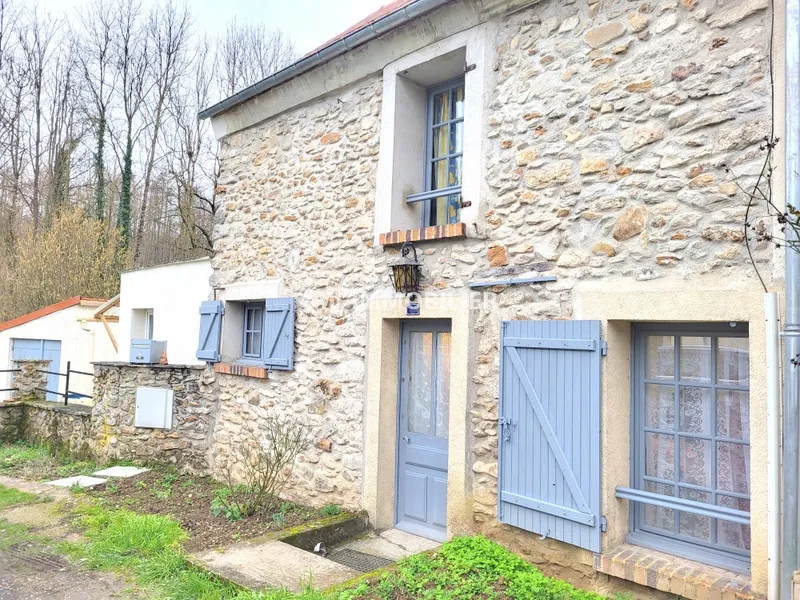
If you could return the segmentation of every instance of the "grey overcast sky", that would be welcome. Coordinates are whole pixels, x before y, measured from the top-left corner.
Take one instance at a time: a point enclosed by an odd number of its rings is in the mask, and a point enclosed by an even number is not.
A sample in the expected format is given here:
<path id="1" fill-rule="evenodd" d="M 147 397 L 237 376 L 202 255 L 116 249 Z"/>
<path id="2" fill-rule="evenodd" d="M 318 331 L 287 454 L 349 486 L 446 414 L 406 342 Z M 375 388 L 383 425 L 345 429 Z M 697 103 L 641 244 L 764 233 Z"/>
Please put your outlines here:
<path id="1" fill-rule="evenodd" d="M 214 34 L 224 29 L 225 25 L 234 17 L 241 22 L 263 22 L 270 28 L 280 28 L 285 30 L 293 40 L 299 53 L 304 54 L 346 29 L 391 0 L 186 0 L 196 18 L 196 28 Z M 86 0 L 21 0 L 23 4 L 37 4 L 46 11 L 54 13 L 73 13 L 75 8 L 85 5 Z M 141 0 L 144 8 L 154 0 Z"/>

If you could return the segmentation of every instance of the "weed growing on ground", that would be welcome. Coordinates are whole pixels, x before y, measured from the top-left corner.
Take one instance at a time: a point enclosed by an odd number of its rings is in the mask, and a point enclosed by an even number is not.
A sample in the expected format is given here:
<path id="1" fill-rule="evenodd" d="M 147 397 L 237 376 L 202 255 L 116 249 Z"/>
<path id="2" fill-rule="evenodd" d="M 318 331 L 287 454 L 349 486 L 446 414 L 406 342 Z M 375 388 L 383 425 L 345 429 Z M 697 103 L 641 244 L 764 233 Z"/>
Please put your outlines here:
<path id="1" fill-rule="evenodd" d="M 27 525 L 13 523 L 0 519 L 0 551 L 5 551 L 13 547 L 17 547 L 23 544 L 37 543 L 43 540 L 30 532 L 30 527 Z"/>
<path id="2" fill-rule="evenodd" d="M 321 514 L 325 516 L 338 516 L 341 512 L 341 508 L 336 504 L 327 504 L 320 509 Z"/>
<path id="3" fill-rule="evenodd" d="M 37 501 L 37 497 L 33 494 L 21 491 L 1 485 L 0 486 L 0 509 L 10 506 L 20 504 L 32 503 Z"/>

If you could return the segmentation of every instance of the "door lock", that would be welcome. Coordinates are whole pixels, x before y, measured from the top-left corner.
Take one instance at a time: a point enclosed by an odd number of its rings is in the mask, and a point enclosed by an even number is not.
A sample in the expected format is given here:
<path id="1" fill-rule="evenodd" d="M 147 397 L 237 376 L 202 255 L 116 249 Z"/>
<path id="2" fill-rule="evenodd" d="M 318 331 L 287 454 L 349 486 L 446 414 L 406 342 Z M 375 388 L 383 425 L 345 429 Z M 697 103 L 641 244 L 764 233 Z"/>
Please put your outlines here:
<path id="1" fill-rule="evenodd" d="M 411 441 L 410 436 L 402 436 L 402 440 L 406 442 L 406 443 L 410 443 Z"/>

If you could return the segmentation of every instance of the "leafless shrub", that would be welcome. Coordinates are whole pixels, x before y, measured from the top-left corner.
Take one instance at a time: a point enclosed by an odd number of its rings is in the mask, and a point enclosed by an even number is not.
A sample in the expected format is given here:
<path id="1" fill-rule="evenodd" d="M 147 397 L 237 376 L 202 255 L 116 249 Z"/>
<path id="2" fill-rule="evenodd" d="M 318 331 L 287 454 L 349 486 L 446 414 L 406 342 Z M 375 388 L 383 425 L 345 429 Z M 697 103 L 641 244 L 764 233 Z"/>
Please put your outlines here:
<path id="1" fill-rule="evenodd" d="M 280 501 L 280 495 L 290 476 L 296 458 L 309 444 L 309 426 L 294 420 L 271 416 L 259 423 L 259 433 L 251 432 L 241 448 L 241 460 L 237 462 L 229 462 L 223 471 L 224 487 L 217 491 L 217 496 L 212 503 L 211 510 L 216 515 L 223 514 L 231 521 L 275 508 Z"/>

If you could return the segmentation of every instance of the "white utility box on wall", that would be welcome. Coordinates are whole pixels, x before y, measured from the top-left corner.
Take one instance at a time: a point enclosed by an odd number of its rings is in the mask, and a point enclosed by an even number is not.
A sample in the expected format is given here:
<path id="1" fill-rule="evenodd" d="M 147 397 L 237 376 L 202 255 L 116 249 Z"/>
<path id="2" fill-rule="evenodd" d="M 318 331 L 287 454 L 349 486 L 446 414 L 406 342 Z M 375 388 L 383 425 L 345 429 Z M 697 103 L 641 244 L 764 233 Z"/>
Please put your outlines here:
<path id="1" fill-rule="evenodd" d="M 136 391 L 135 427 L 168 429 L 172 429 L 173 397 L 174 393 L 172 389 L 144 387 L 138 387 Z"/>

